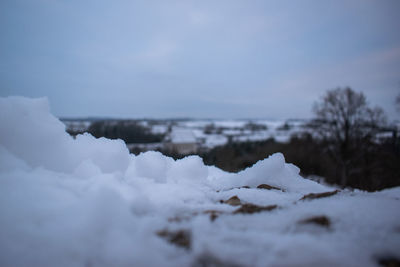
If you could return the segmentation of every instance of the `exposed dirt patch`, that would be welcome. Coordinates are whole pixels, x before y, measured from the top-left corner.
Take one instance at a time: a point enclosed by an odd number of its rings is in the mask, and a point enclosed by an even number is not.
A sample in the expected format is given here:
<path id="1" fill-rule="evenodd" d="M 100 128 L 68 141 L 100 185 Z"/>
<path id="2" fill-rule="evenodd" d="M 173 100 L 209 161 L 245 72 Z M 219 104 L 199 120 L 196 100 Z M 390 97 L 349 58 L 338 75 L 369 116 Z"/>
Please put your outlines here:
<path id="1" fill-rule="evenodd" d="M 319 193 L 311 193 L 303 196 L 300 200 L 305 200 L 310 199 L 308 200 L 323 198 L 332 196 L 338 193 L 339 191 L 340 190 L 335 190 L 335 191 Z"/>
<path id="2" fill-rule="evenodd" d="M 223 213 L 222 211 L 212 210 L 207 210 L 202 213 L 207 214 L 211 215 L 210 216 L 210 220 L 213 221 L 219 217 L 219 215 Z"/>
<path id="3" fill-rule="evenodd" d="M 256 187 L 259 189 L 273 190 L 277 190 L 284 191 L 283 189 L 273 186 L 266 184 L 261 184 Z"/>
<path id="4" fill-rule="evenodd" d="M 209 253 L 204 253 L 200 255 L 199 255 L 191 265 L 191 267 L 240 267 L 240 265 L 236 264 L 236 263 L 224 261 Z"/>
<path id="5" fill-rule="evenodd" d="M 233 206 L 237 206 L 241 205 L 241 200 L 236 196 L 234 196 L 225 201 L 221 200 L 220 202 L 226 204 L 232 205 Z"/>
<path id="6" fill-rule="evenodd" d="M 171 243 L 177 246 L 189 249 L 191 248 L 191 235 L 190 231 L 186 230 L 168 231 L 170 230 L 161 230 L 156 233 L 157 235 Z"/>
<path id="7" fill-rule="evenodd" d="M 319 225 L 319 226 L 328 228 L 331 226 L 331 222 L 329 218 L 326 216 L 322 215 L 320 216 L 316 216 L 305 219 L 298 222 L 298 223 L 303 224 L 314 224 Z"/>
<path id="8" fill-rule="evenodd" d="M 251 204 L 242 204 L 241 207 L 234 211 L 233 214 L 239 214 L 237 213 L 247 214 L 251 214 L 266 211 L 271 211 L 277 208 L 278 206 L 276 205 L 262 206 Z"/>

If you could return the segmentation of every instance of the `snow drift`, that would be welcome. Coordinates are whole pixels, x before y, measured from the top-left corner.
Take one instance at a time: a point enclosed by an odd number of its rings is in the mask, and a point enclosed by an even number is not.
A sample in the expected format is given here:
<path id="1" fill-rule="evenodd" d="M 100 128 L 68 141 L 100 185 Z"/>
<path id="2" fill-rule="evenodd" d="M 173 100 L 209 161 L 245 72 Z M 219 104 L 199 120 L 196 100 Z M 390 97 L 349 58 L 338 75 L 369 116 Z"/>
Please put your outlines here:
<path id="1" fill-rule="evenodd" d="M 65 126 L 49 112 L 49 106 L 46 98 L 34 99 L 11 97 L 0 100 L 0 266 L 224 266 L 322 266 L 375 266 L 380 259 L 400 257 L 400 188 L 373 193 L 343 191 L 329 197 L 299 200 L 308 194 L 335 190 L 302 178 L 297 167 L 286 163 L 282 154 L 276 154 L 237 174 L 226 173 L 214 167 L 205 166 L 200 157 L 192 156 L 175 161 L 156 152 L 149 152 L 134 156 L 129 153 L 122 140 L 97 139 L 88 134 L 78 135 L 75 140 L 65 132 Z M 257 212 L 241 213 L 226 200 L 235 196 L 240 200 L 241 207 L 271 207 Z M 186 233 L 181 244 L 168 237 L 169 233 Z M 270 186 L 269 190 L 256 187 L 262 184 Z"/>

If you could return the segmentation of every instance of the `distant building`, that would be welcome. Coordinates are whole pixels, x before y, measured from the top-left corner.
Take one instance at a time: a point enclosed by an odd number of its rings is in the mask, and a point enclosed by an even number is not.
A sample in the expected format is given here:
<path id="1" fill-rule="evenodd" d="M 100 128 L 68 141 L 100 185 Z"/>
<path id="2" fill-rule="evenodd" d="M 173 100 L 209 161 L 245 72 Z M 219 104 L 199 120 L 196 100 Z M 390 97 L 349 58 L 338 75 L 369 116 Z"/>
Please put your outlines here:
<path id="1" fill-rule="evenodd" d="M 198 152 L 198 145 L 194 134 L 192 130 L 188 129 L 177 128 L 173 128 L 170 133 L 165 146 L 169 151 L 180 154 L 185 155 L 190 154 L 194 154 Z"/>

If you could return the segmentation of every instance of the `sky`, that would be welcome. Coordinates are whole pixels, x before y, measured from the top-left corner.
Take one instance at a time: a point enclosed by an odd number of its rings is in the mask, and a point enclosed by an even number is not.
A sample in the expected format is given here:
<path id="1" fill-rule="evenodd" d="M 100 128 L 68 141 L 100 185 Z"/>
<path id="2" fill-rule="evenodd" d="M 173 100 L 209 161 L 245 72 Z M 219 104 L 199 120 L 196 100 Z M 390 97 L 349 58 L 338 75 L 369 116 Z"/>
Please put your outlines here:
<path id="1" fill-rule="evenodd" d="M 207 0 L 198 1 L 126 0 L 0 0 L 0 96 L 19 95 L 31 97 L 48 97 L 53 115 L 64 117 L 174 118 L 178 117 L 207 118 L 264 118 L 279 119 L 312 117 L 312 105 L 329 89 L 348 86 L 364 93 L 372 106 L 378 105 L 385 110 L 390 119 L 398 119 L 400 115 L 395 109 L 394 100 L 400 93 L 400 0 L 325 0 L 283 1 Z"/>

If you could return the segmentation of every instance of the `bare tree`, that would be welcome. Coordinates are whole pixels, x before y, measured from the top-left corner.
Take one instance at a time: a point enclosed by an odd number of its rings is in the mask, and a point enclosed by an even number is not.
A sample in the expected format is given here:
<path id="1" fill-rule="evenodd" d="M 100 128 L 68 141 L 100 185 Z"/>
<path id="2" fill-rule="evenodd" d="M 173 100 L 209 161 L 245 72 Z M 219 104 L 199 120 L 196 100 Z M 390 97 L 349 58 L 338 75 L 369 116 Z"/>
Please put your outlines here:
<path id="1" fill-rule="evenodd" d="M 349 88 L 336 88 L 338 89 L 328 90 L 321 100 L 315 104 L 313 110 L 316 116 L 315 122 L 318 124 L 317 133 L 327 146 L 327 151 L 337 164 L 340 171 L 340 185 L 345 186 L 349 176 L 353 171 L 357 171 L 352 166 L 352 162 L 362 153 L 362 149 L 365 144 L 370 142 L 381 126 L 385 125 L 386 119 L 382 109 L 369 107 L 363 93 L 358 93 Z"/>

